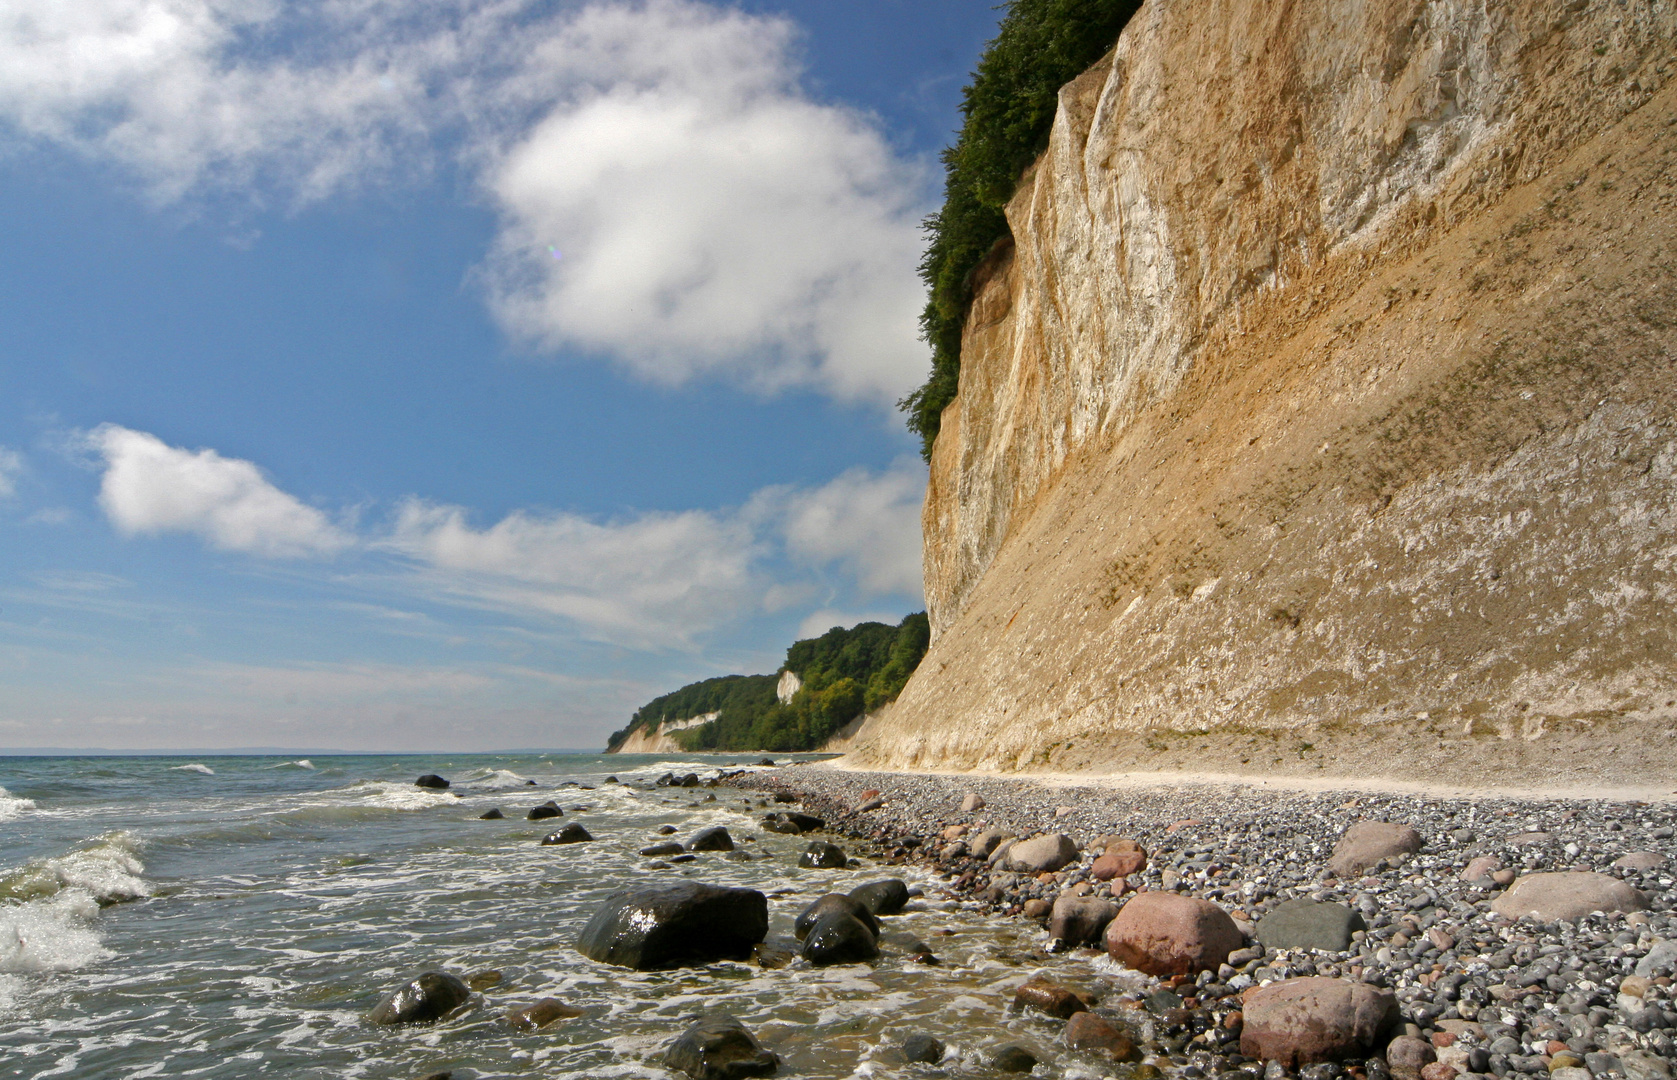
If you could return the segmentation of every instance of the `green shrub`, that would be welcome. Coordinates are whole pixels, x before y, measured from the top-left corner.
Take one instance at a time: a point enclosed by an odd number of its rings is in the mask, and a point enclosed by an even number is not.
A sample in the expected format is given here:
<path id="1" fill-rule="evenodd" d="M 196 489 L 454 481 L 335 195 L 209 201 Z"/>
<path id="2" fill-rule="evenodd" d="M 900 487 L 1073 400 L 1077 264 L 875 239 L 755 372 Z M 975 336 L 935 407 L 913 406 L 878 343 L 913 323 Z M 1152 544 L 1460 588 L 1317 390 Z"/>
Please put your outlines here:
<path id="1" fill-rule="evenodd" d="M 927 382 L 900 402 L 910 429 L 921 437 L 923 455 L 929 459 L 944 408 L 954 399 L 958 385 L 962 326 L 971 300 L 971 273 L 999 241 L 1010 236 L 1003 208 L 1014 192 L 1019 177 L 1047 145 L 1060 88 L 1106 54 L 1140 4 L 1140 0 L 1009 0 L 995 38 L 988 44 L 962 97 L 962 126 L 956 140 L 942 155 L 946 176 L 944 205 L 925 221 L 929 241 L 919 270 L 930 294 L 921 318 L 922 337 L 932 349 L 932 367 Z"/>

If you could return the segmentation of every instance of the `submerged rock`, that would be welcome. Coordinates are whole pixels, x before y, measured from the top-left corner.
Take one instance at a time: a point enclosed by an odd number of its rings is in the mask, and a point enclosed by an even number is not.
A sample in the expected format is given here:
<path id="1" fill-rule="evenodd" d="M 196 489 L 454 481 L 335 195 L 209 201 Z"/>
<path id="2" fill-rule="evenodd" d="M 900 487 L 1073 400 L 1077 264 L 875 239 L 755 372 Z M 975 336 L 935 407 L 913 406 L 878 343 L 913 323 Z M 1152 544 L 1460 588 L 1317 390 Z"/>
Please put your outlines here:
<path id="1" fill-rule="evenodd" d="M 860 921 L 876 938 L 881 930 L 871 910 L 854 896 L 836 893 L 830 893 L 822 896 L 808 906 L 796 919 L 794 925 L 794 936 L 800 940 L 805 939 L 813 927 L 825 916 L 836 912 L 850 915 Z"/>
<path id="2" fill-rule="evenodd" d="M 423 774 L 416 779 L 415 785 L 424 788 L 441 790 L 450 788 L 450 781 L 436 774 Z"/>
<path id="3" fill-rule="evenodd" d="M 562 816 L 563 812 L 556 802 L 551 800 L 528 811 L 527 820 L 539 820 Z"/>
<path id="4" fill-rule="evenodd" d="M 670 1069 L 687 1074 L 693 1080 L 738 1080 L 745 1077 L 767 1076 L 774 1073 L 779 1063 L 778 1055 L 764 1049 L 744 1026 L 734 1017 L 722 1015 L 702 1019 L 684 1032 L 665 1053 L 664 1064 Z"/>
<path id="5" fill-rule="evenodd" d="M 803 868 L 844 868 L 847 864 L 847 856 L 843 849 L 831 843 L 823 841 L 817 841 L 810 844 L 800 858 L 798 865 Z"/>
<path id="6" fill-rule="evenodd" d="M 935 1065 L 941 1062 L 946 1051 L 945 1044 L 931 1035 L 922 1033 L 909 1036 L 901 1045 L 901 1051 L 905 1060 L 911 1063 L 919 1063 Z"/>
<path id="7" fill-rule="evenodd" d="M 452 974 L 432 971 L 424 973 L 402 987 L 372 1010 L 368 1017 L 369 1023 L 387 1025 L 430 1022 L 439 1019 L 469 1000 L 471 992 L 464 982 Z"/>
<path id="8" fill-rule="evenodd" d="M 701 830 L 688 841 L 686 848 L 690 851 L 733 851 L 735 845 L 726 827 L 716 826 Z"/>
<path id="9" fill-rule="evenodd" d="M 590 842 L 595 839 L 587 829 L 579 823 L 573 822 L 556 832 L 543 837 L 540 843 L 545 846 L 570 844 L 584 842 Z"/>
<path id="10" fill-rule="evenodd" d="M 989 1055 L 990 1065 L 998 1071 L 1010 1073 L 1029 1073 L 1037 1063 L 1037 1058 L 1026 1049 L 1016 1044 L 1009 1044 L 994 1051 Z"/>
<path id="11" fill-rule="evenodd" d="M 595 961 L 642 970 L 705 963 L 720 959 L 745 959 L 766 936 L 768 923 L 766 895 L 756 890 L 716 886 L 682 881 L 663 887 L 613 894 L 596 913 L 579 937 L 577 949 Z"/>
<path id="12" fill-rule="evenodd" d="M 1089 1011 L 1078 1011 L 1069 1017 L 1065 1030 L 1064 1037 L 1068 1047 L 1075 1050 L 1103 1052 L 1115 1060 L 1128 1061 L 1137 1056 L 1134 1042 L 1122 1031 L 1105 1018 Z"/>
<path id="13" fill-rule="evenodd" d="M 801 951 L 803 958 L 816 966 L 872 960 L 878 956 L 877 934 L 853 914 L 843 911 L 829 911 L 818 919 L 809 930 Z"/>
<path id="14" fill-rule="evenodd" d="M 1015 989 L 1014 1006 L 1022 1010 L 1029 1009 L 1060 1019 L 1066 1019 L 1077 1013 L 1085 1011 L 1087 1007 L 1081 999 L 1071 991 L 1038 975 Z"/>
<path id="15" fill-rule="evenodd" d="M 639 849 L 639 854 L 648 857 L 661 857 L 678 855 L 684 852 L 684 846 L 678 841 L 666 841 Z"/>
<path id="16" fill-rule="evenodd" d="M 543 998 L 532 1004 L 509 1011 L 506 1018 L 509 1025 L 520 1030 L 534 1030 L 546 1026 L 563 1019 L 571 1019 L 586 1015 L 584 1010 L 549 997 Z"/>
<path id="17" fill-rule="evenodd" d="M 479 816 L 479 820 L 499 820 L 504 819 L 505 815 L 499 807 L 494 807 Z"/>

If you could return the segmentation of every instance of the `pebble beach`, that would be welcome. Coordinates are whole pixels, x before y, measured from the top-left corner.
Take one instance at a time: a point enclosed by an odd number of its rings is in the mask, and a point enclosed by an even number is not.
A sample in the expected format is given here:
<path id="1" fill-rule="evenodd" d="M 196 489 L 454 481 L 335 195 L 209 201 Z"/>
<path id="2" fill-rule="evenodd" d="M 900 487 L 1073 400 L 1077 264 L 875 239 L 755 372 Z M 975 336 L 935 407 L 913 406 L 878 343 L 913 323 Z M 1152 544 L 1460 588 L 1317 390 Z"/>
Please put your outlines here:
<path id="1" fill-rule="evenodd" d="M 1677 924 L 1672 894 L 1677 809 L 1665 802 L 1285 790 L 1245 785 L 1181 783 L 1154 787 L 1066 786 L 1021 779 L 856 772 L 804 765 L 729 777 L 734 786 L 793 800 L 882 866 L 901 865 L 985 914 L 1012 917 L 1034 931 L 1033 952 L 1020 957 L 1018 1011 L 1040 1010 L 1066 1046 L 1128 1075 L 1241 1076 L 1428 1080 L 1529 1075 L 1565 1080 L 1670 1078 L 1676 1027 Z M 1168 894 L 1221 910 L 1239 932 L 1238 945 L 1211 967 L 1152 976 L 1121 961 L 1110 941 L 1125 909 L 1147 894 Z M 1253 1030 L 1266 999 L 1326 991 L 1394 1008 L 1390 1024 L 1367 1045 L 1325 1054 L 1289 1051 L 1288 1034 Z M 1067 992 L 1032 973 L 1031 960 L 1087 960 L 1087 978 Z M 1090 934 L 1105 908 L 1108 934 Z"/>

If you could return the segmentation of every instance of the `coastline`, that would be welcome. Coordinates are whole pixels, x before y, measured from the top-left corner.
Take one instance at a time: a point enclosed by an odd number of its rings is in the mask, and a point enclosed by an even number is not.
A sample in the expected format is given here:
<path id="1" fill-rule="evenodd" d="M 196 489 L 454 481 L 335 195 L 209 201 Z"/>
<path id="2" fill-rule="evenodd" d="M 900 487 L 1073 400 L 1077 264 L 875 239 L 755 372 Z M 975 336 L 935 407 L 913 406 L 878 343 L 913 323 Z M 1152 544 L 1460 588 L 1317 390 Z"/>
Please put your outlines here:
<path id="1" fill-rule="evenodd" d="M 1194 978 L 1133 981 L 1094 1008 L 1109 1021 L 1146 1032 L 1160 1069 L 1263 1076 L 1263 1063 L 1243 1057 L 1230 1031 L 1248 991 L 1311 976 L 1365 983 L 1392 994 L 1403 1014 L 1397 1034 L 1416 1036 L 1454 1064 L 1451 1076 L 1545 1074 L 1565 1052 L 1590 1061 L 1597 1071 L 1646 1080 L 1666 1075 L 1646 1064 L 1677 1059 L 1667 1028 L 1677 1030 L 1671 990 L 1677 924 L 1670 866 L 1677 858 L 1677 809 L 1667 800 L 1402 785 L 1217 776 L 1182 780 L 1159 774 L 1106 777 L 867 771 L 843 764 L 818 763 L 730 776 L 733 787 L 793 797 L 834 831 L 860 841 L 886 865 L 914 866 L 982 909 L 1043 924 L 1056 899 L 1080 895 L 1124 904 L 1146 892 L 1170 892 L 1212 902 L 1229 914 L 1258 953 Z M 1503 917 L 1492 908 L 1507 883 L 1463 880 L 1465 866 L 1474 859 L 1490 859 L 1513 876 L 1567 871 L 1611 876 L 1642 891 L 1648 911 L 1543 922 Z M 1288 901 L 1343 905 L 1367 919 L 1366 927 L 1338 951 L 1261 946 L 1264 918 Z M 1077 860 L 1054 873 L 1019 873 L 965 851 L 965 843 L 982 829 L 1026 837 L 1055 831 L 1068 835 L 1080 849 Z M 1336 844 L 1351 824 L 1381 820 L 1414 826 L 1425 843 L 1421 850 L 1339 877 L 1327 868 Z M 1113 887 L 1091 875 L 1097 836 L 1133 839 L 1147 854 L 1147 867 Z M 1389 1065 L 1376 1053 L 1365 1062 L 1344 1062 L 1348 1075 L 1374 1080 Z M 1111 962 L 1098 945 L 1073 951 L 1097 971 L 1112 972 Z M 1638 852 L 1658 865 L 1633 870 L 1620 861 Z M 1645 986 L 1626 978 L 1651 965 L 1657 976 Z M 1040 955 L 1063 946 L 1041 934 Z M 984 801 L 976 811 L 960 809 L 969 794 Z"/>

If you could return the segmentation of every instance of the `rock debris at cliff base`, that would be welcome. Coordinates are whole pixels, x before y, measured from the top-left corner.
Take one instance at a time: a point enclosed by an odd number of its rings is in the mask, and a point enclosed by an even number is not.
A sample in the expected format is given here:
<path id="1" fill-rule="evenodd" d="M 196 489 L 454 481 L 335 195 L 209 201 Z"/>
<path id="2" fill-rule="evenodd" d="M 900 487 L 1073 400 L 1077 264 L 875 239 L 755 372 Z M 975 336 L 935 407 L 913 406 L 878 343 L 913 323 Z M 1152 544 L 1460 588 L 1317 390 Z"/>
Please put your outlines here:
<path id="1" fill-rule="evenodd" d="M 1277 1076 L 1288 1072 L 1251 1032 L 1242 1051 L 1242 1008 L 1260 1009 L 1264 986 L 1310 991 L 1346 980 L 1390 994 L 1400 1014 L 1375 1049 L 1325 1062 L 1288 1061 L 1309 1080 L 1543 1075 L 1563 1080 L 1667 1080 L 1677 1059 L 1677 912 L 1671 861 L 1677 854 L 1677 809 L 1665 802 L 1438 797 L 1340 792 L 1308 793 L 1211 784 L 1125 789 L 1053 786 L 1013 779 L 845 772 L 800 768 L 731 778 L 736 787 L 794 795 L 833 829 L 866 839 L 883 860 L 925 869 L 986 907 L 1049 922 L 1057 899 L 1110 897 L 1120 911 L 1139 890 L 1200 899 L 1230 913 L 1244 934 L 1294 942 L 1283 935 L 1348 932 L 1347 947 L 1249 944 L 1200 974 L 1137 982 L 1133 974 L 1092 1006 L 1098 1018 L 1067 1029 L 1067 1039 L 1120 1038 L 1120 1030 L 1140 1031 L 1153 1065 L 1187 1076 Z M 997 833 L 1020 837 L 1060 833 L 1083 849 L 1078 859 L 1055 872 L 1025 874 L 968 853 L 965 841 Z M 1510 916 L 1501 912 L 1568 899 L 1519 894 L 1523 885 L 1586 882 L 1636 897 L 1614 914 Z M 1114 881 L 1096 879 L 1093 843 L 1116 835 L 1145 853 L 1145 869 Z M 1311 908 L 1354 917 L 1311 926 Z M 1103 953 L 1088 951 L 1092 973 L 1113 971 Z M 1066 947 L 1043 933 L 1043 950 Z M 1044 1002 L 1056 1001 L 1050 988 L 1032 992 Z M 1106 1018 L 1115 1034 L 1093 1035 Z"/>

